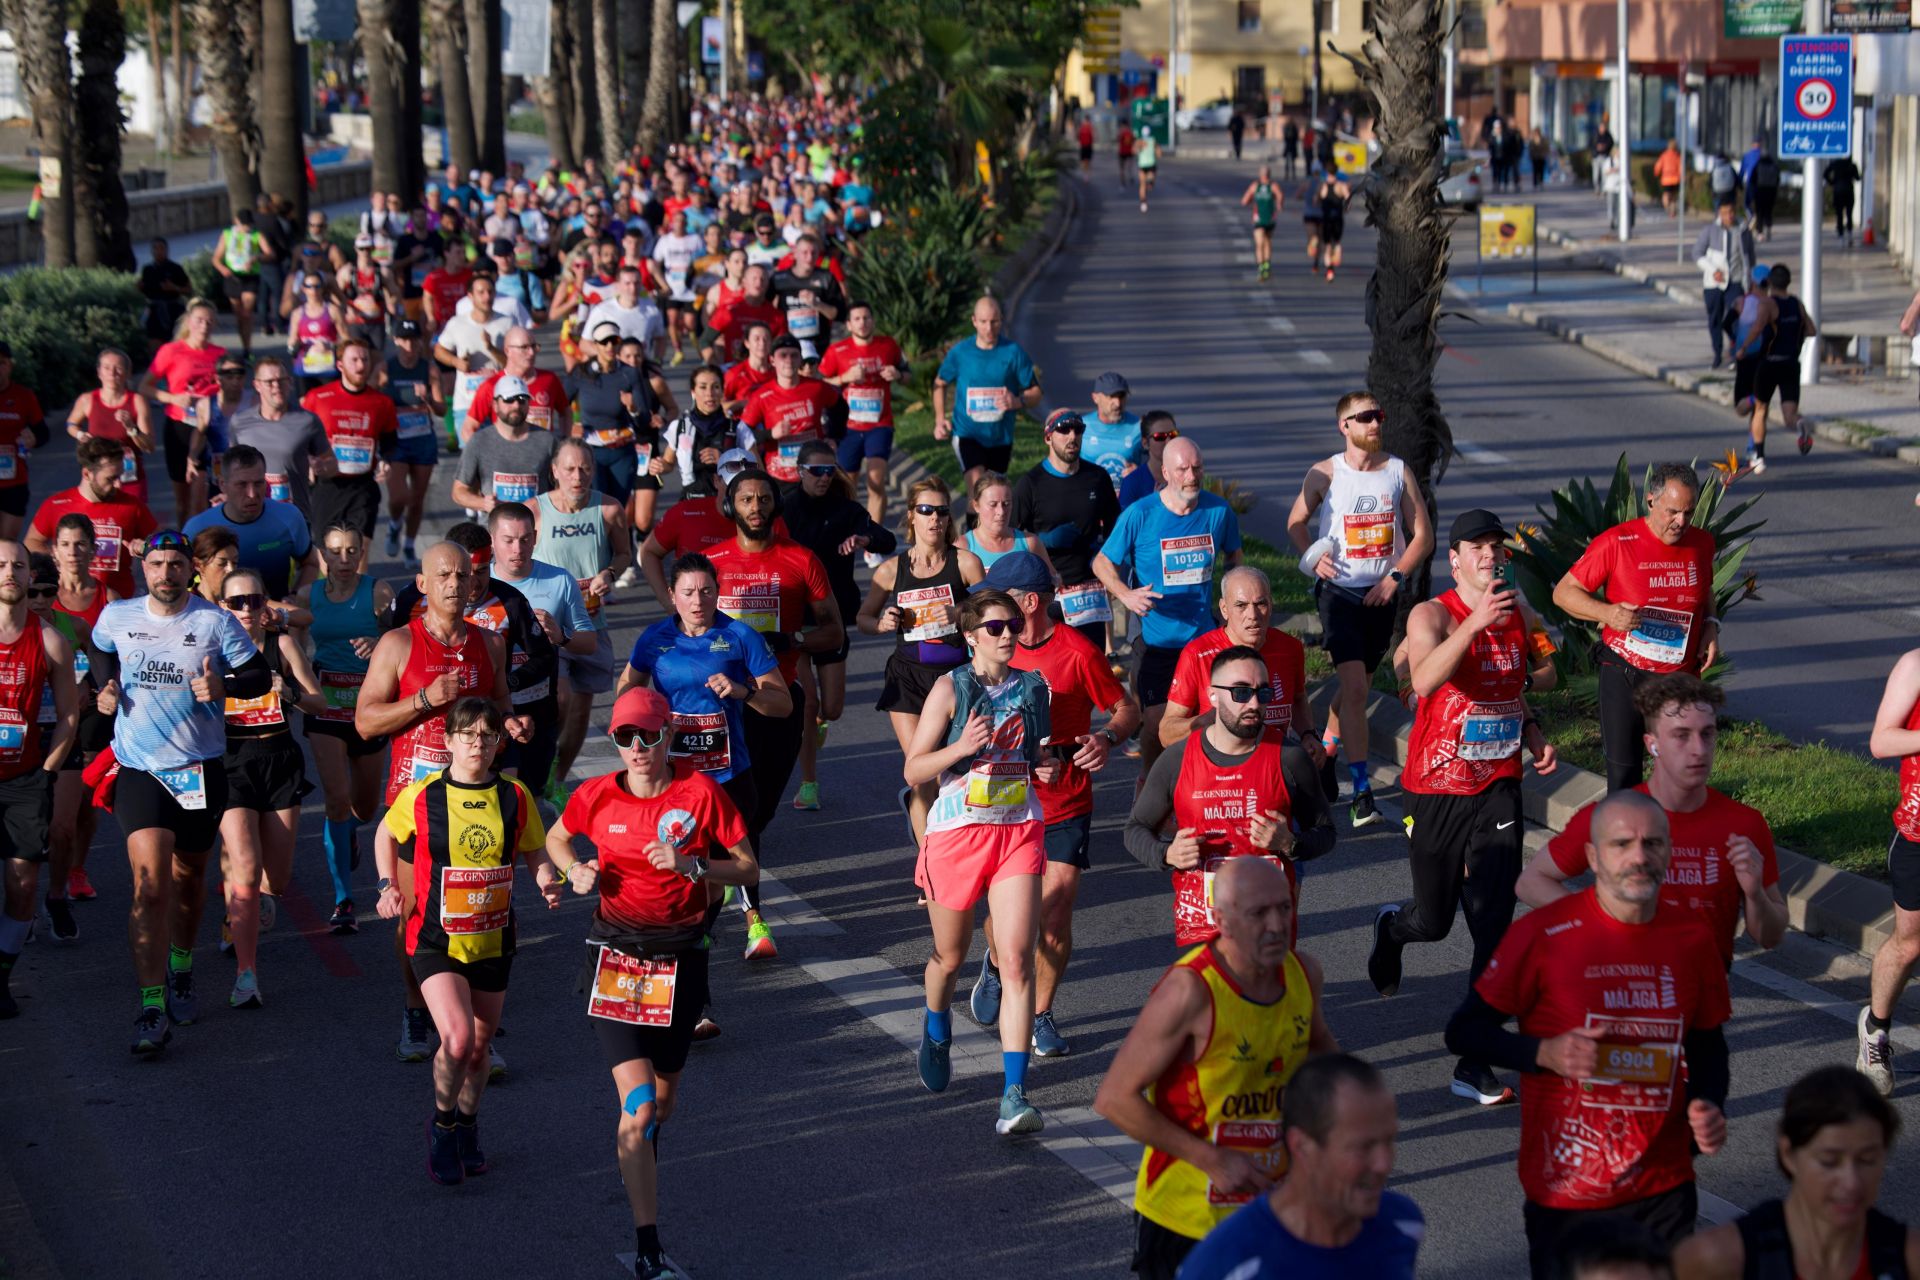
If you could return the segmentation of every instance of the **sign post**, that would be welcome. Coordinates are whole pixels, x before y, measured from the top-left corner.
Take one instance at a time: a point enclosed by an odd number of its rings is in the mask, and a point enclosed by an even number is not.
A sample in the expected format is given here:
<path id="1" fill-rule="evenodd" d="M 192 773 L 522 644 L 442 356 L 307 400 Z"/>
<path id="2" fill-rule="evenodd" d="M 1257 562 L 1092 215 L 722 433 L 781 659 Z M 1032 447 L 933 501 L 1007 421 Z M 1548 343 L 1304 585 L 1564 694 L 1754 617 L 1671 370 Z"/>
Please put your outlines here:
<path id="1" fill-rule="evenodd" d="M 1847 156 L 1852 151 L 1853 47 L 1851 35 L 1821 35 L 1825 16 L 1822 0 L 1806 0 L 1804 22 L 1810 34 L 1780 38 L 1780 158 L 1803 160 L 1801 251 L 1802 272 L 1801 300 L 1818 324 L 1821 302 L 1821 172 L 1823 159 Z M 1802 347 L 1801 384 L 1816 383 L 1819 369 L 1819 344 L 1817 340 Z"/>

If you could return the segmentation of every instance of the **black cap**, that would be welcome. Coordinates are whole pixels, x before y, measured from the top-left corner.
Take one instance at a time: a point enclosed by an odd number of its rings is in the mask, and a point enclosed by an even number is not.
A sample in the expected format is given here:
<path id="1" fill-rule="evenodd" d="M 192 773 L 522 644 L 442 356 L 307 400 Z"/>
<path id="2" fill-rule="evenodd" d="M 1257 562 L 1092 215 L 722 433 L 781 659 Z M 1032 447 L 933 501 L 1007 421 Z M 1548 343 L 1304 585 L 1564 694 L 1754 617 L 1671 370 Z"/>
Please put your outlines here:
<path id="1" fill-rule="evenodd" d="M 489 246 L 490 256 L 501 257 L 512 257 L 515 252 L 514 242 L 510 239 L 497 237 L 491 240 Z"/>
<path id="2" fill-rule="evenodd" d="M 772 343 L 771 352 L 776 354 L 782 351 L 793 351 L 797 353 L 804 352 L 801 342 L 790 334 L 783 334 Z"/>
<path id="3" fill-rule="evenodd" d="M 1503 542 L 1511 536 L 1495 514 L 1485 509 L 1471 509 L 1458 515 L 1451 526 L 1448 546 L 1453 547 L 1465 542 L 1471 542 L 1490 534 L 1497 534 Z"/>
<path id="4" fill-rule="evenodd" d="M 421 327 L 418 322 L 411 319 L 401 319 L 395 323 L 393 331 L 396 338 L 415 338 L 423 336 Z"/>

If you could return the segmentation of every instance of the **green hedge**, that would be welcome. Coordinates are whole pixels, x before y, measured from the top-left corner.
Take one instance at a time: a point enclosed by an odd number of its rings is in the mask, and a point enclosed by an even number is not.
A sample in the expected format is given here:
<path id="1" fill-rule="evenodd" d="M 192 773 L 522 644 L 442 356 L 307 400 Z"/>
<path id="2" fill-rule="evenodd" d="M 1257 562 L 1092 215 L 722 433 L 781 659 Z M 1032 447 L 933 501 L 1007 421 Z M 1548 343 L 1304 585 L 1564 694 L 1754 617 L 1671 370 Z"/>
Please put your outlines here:
<path id="1" fill-rule="evenodd" d="M 15 363 L 14 380 L 32 389 L 50 416 L 63 411 L 80 393 L 93 387 L 97 354 L 103 347 L 116 346 L 128 351 L 136 369 L 144 366 L 149 352 L 142 324 L 146 305 L 133 277 L 104 268 L 78 269 L 25 268 L 0 278 L 0 333 L 11 345 Z"/>

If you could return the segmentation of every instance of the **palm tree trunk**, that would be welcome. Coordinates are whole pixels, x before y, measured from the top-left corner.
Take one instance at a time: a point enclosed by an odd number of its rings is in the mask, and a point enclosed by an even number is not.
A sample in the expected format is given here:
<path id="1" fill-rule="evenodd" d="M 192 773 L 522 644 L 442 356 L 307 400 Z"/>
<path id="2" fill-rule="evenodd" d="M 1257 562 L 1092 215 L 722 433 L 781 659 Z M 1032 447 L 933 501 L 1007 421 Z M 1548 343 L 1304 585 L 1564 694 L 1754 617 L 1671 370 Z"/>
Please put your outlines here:
<path id="1" fill-rule="evenodd" d="M 161 46 L 158 0 L 147 0 L 144 9 L 145 24 L 150 67 L 151 86 L 155 101 L 154 132 L 159 151 L 164 155 L 171 155 L 177 148 L 172 132 L 173 120 L 170 112 L 165 57 Z"/>
<path id="2" fill-rule="evenodd" d="M 469 52 L 469 37 L 462 0 L 432 0 L 433 37 L 439 74 L 440 97 L 445 119 L 447 152 L 442 161 L 456 166 L 463 175 L 479 167 L 478 145 L 474 127 L 474 116 L 467 71 Z"/>
<path id="3" fill-rule="evenodd" d="M 191 0 L 189 7 L 210 110 L 213 141 L 221 160 L 232 208 L 253 208 L 258 191 L 256 166 L 259 149 L 259 137 L 249 93 L 249 67 L 242 45 L 235 0 Z"/>
<path id="4" fill-rule="evenodd" d="M 576 34 L 571 24 L 572 8 L 569 0 L 550 0 L 550 61 L 547 74 L 534 79 L 533 87 L 545 121 L 551 163 L 563 169 L 571 169 L 577 166 L 576 140 L 573 131 L 572 81 L 574 60 L 578 57 Z"/>
<path id="5" fill-rule="evenodd" d="M 464 0 L 468 45 L 467 71 L 475 134 L 480 167 L 497 176 L 504 173 L 506 160 L 504 98 L 503 94 L 501 6 L 497 0 Z"/>
<path id="6" fill-rule="evenodd" d="M 291 0 L 263 0 L 261 30 L 261 117 L 263 149 L 261 163 L 262 185 L 275 196 L 292 201 L 294 226 L 304 226 L 308 203 L 300 97 L 306 78 L 302 64 L 307 50 L 295 41 Z"/>
<path id="7" fill-rule="evenodd" d="M 647 77 L 651 19 L 650 10 L 645 3 L 634 2 L 623 6 L 618 19 L 620 42 L 622 104 L 621 109 L 622 137 L 633 137 L 638 133 Z"/>
<path id="8" fill-rule="evenodd" d="M 569 68 L 572 116 L 570 134 L 579 161 L 598 153 L 597 126 L 598 119 L 597 74 L 593 61 L 583 44 L 591 35 L 595 0 L 556 0 L 568 7 L 570 14 L 571 41 L 574 55 Z"/>
<path id="9" fill-rule="evenodd" d="M 189 57 L 188 42 L 183 28 L 184 0 L 171 0 L 170 13 L 175 111 L 173 136 L 183 151 L 190 135 L 192 106 L 194 95 L 191 87 L 197 78 L 197 59 Z"/>
<path id="10" fill-rule="evenodd" d="M 652 22 L 650 64 L 645 102 L 641 114 L 639 141 L 643 154 L 652 155 L 656 150 L 664 133 L 668 130 L 673 108 L 674 82 L 678 69 L 678 60 L 675 54 L 675 42 L 679 34 L 675 0 L 652 0 Z"/>
<path id="11" fill-rule="evenodd" d="M 600 136 L 599 151 L 603 168 L 610 182 L 624 156 L 624 134 L 620 112 L 620 90 L 617 0 L 593 0 L 592 41 Z"/>
<path id="12" fill-rule="evenodd" d="M 1368 221 L 1378 229 L 1376 270 L 1367 287 L 1367 314 L 1373 339 L 1368 368 L 1368 386 L 1386 413 L 1386 448 L 1404 459 L 1425 491 L 1431 515 L 1438 512 L 1433 483 L 1443 474 L 1452 450 L 1451 431 L 1434 390 L 1434 371 L 1439 351 L 1437 331 L 1450 254 L 1450 228 L 1438 200 L 1438 179 L 1444 153 L 1444 130 L 1435 108 L 1440 86 L 1442 0 L 1375 0 L 1374 25 L 1359 56 L 1349 58 L 1375 108 L 1375 130 L 1381 144 L 1366 190 Z M 1402 614 L 1430 594 L 1431 570 L 1423 564 L 1401 596 Z"/>
<path id="13" fill-rule="evenodd" d="M 407 176 L 402 154 L 408 137 L 399 123 L 403 116 L 400 103 L 400 72 L 404 55 L 391 30 L 396 6 L 395 0 L 357 0 L 356 6 L 361 50 L 367 68 L 369 117 L 373 122 L 395 122 L 393 128 L 377 124 L 373 131 L 373 184 L 382 193 L 404 192 Z M 417 132 L 414 136 L 414 151 L 418 153 Z"/>
<path id="14" fill-rule="evenodd" d="M 260 125 L 264 95 L 262 91 L 261 28 L 262 16 L 262 0 L 230 0 L 235 14 L 240 36 L 240 46 L 249 70 L 248 91 L 252 115 L 257 129 Z"/>
<path id="15" fill-rule="evenodd" d="M 400 62 L 397 72 L 402 126 L 398 157 L 404 181 L 389 192 L 406 194 L 409 200 L 417 200 L 426 186 L 426 172 L 422 144 L 424 123 L 422 33 L 421 6 L 417 0 L 402 0 L 394 6 L 392 34 L 399 51 Z"/>
<path id="16" fill-rule="evenodd" d="M 80 71 L 76 87 L 75 110 L 81 166 L 92 192 L 90 210 L 100 264 L 130 272 L 136 267 L 129 231 L 129 207 L 122 178 L 122 134 L 125 122 L 118 98 L 117 74 L 126 54 L 126 23 L 118 0 L 87 0 L 81 19 L 78 42 Z"/>
<path id="17" fill-rule="evenodd" d="M 72 266 L 75 259 L 71 71 L 66 42 L 66 6 L 58 0 L 6 0 L 0 14 L 16 41 L 21 86 L 29 103 L 42 158 L 43 177 L 41 227 L 45 264 L 50 267 Z"/>

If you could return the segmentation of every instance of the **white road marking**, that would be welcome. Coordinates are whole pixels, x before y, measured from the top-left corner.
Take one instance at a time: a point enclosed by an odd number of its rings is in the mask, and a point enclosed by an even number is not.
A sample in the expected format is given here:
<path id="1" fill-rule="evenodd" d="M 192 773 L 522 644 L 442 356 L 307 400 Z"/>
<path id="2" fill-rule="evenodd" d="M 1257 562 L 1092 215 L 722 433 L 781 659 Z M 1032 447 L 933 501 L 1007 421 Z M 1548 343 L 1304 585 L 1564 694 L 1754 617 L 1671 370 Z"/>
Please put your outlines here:
<path id="1" fill-rule="evenodd" d="M 1332 362 L 1330 356 L 1318 349 L 1309 348 L 1298 351 L 1298 356 L 1307 363 L 1319 366 L 1329 366 Z"/>
<path id="2" fill-rule="evenodd" d="M 1723 1225 L 1743 1215 L 1746 1211 L 1741 1207 L 1701 1188 L 1698 1192 L 1698 1217 L 1701 1222 L 1711 1226 Z"/>
<path id="3" fill-rule="evenodd" d="M 1286 317 L 1277 315 L 1263 318 L 1263 323 L 1277 332 L 1283 334 L 1292 334 L 1296 332 L 1295 323 Z"/>
<path id="4" fill-rule="evenodd" d="M 1492 465 L 1511 465 L 1513 460 L 1506 455 L 1473 443 L 1456 439 L 1454 443 L 1456 451 L 1470 462 Z"/>
<path id="5" fill-rule="evenodd" d="M 1755 956 L 1747 955 L 1736 959 L 1734 971 L 1738 976 L 1752 981 L 1804 1006 L 1827 1014 L 1857 1032 L 1859 1004 L 1841 999 L 1799 979 L 1768 967 Z M 1920 1032 L 1903 1023 L 1895 1022 L 1890 1038 L 1903 1049 L 1920 1053 Z"/>

